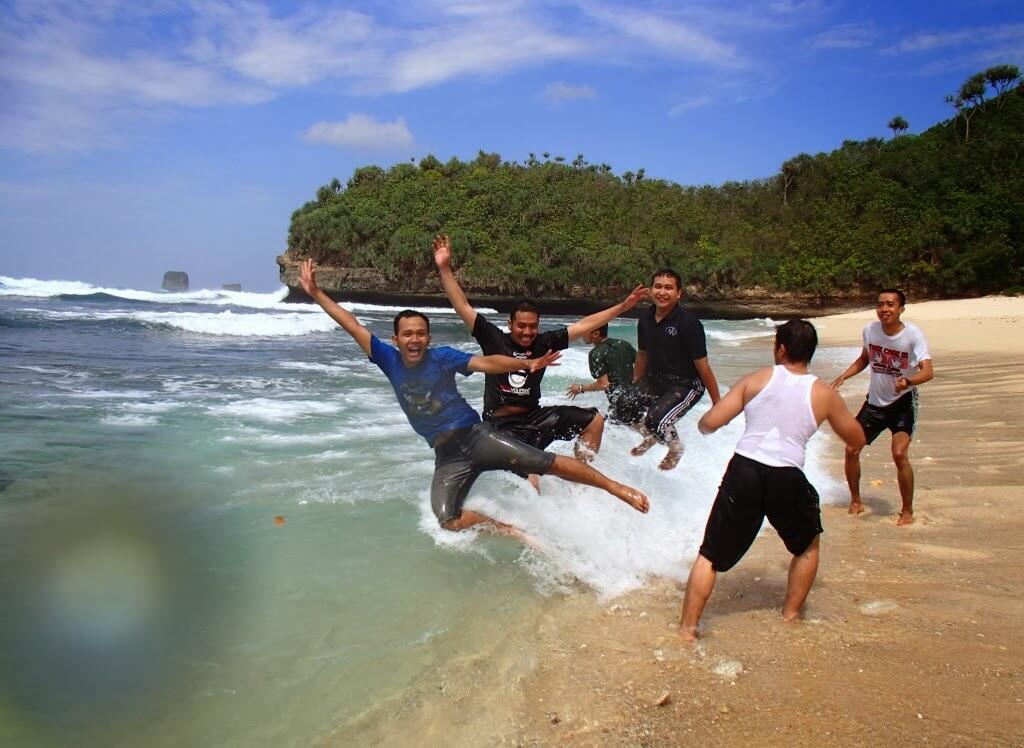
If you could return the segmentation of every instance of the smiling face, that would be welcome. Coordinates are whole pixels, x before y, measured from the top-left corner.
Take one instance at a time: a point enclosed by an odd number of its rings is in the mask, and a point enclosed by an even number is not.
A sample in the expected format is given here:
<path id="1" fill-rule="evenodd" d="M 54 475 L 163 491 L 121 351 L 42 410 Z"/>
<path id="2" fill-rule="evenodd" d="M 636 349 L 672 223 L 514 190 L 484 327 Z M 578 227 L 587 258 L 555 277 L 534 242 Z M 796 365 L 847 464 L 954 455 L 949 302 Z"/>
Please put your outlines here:
<path id="1" fill-rule="evenodd" d="M 676 281 L 672 276 L 664 275 L 654 277 L 650 291 L 652 300 L 659 314 L 664 314 L 670 312 L 679 302 L 682 295 L 682 291 Z"/>
<path id="2" fill-rule="evenodd" d="M 899 324 L 901 315 L 904 311 L 904 307 L 901 303 L 898 294 L 889 292 L 884 292 L 879 294 L 876 304 L 876 313 L 879 320 L 885 328 L 890 328 Z"/>
<path id="3" fill-rule="evenodd" d="M 513 315 L 509 323 L 510 333 L 513 341 L 524 348 L 528 348 L 533 342 L 537 336 L 539 329 L 539 316 L 536 312 L 520 311 L 516 311 Z"/>
<path id="4" fill-rule="evenodd" d="M 398 349 L 404 364 L 408 366 L 415 366 L 422 362 L 431 339 L 427 321 L 420 316 L 411 316 L 398 319 L 398 331 L 391 339 Z"/>

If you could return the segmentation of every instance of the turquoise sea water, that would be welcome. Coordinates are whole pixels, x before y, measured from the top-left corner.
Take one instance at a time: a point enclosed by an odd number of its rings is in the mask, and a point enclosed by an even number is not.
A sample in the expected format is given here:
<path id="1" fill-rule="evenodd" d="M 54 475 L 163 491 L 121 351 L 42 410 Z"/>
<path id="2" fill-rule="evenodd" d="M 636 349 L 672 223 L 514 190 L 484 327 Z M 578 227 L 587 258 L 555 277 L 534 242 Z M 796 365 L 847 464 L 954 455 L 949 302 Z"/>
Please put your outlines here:
<path id="1" fill-rule="evenodd" d="M 427 501 L 433 453 L 406 423 L 388 384 L 352 341 L 315 306 L 280 304 L 283 295 L 209 291 L 169 294 L 0 277 L 0 660 L 0 744 L 136 743 L 141 730 L 152 745 L 303 745 L 343 727 L 372 704 L 396 696 L 454 654 L 469 651 L 548 597 L 590 588 L 606 599 L 642 585 L 651 574 L 684 578 L 722 471 L 741 429 L 738 423 L 707 439 L 694 428 L 707 399 L 680 425 L 687 452 L 679 469 L 667 475 L 656 470 L 658 449 L 639 461 L 625 456 L 636 437 L 623 427 L 609 426 L 595 467 L 648 493 L 653 509 L 644 517 L 599 491 L 544 478 L 541 497 L 515 476 L 490 474 L 480 478 L 467 504 L 524 527 L 542 547 L 529 552 L 507 539 L 439 531 Z M 707 321 L 711 361 L 723 384 L 770 360 L 771 320 Z M 586 345 L 576 343 L 545 379 L 545 403 L 564 402 L 568 383 L 589 380 Z M 431 310 L 433 342 L 478 351 L 451 310 Z M 381 337 L 389 335 L 394 308 L 346 305 Z M 461 382 L 462 393 L 479 409 L 484 379 L 478 375 Z M 611 335 L 635 341 L 635 321 L 619 320 Z M 808 473 L 819 486 L 827 485 L 812 452 Z M 591 394 L 576 402 L 603 407 L 603 396 Z M 545 326 L 569 321 L 547 316 Z"/>

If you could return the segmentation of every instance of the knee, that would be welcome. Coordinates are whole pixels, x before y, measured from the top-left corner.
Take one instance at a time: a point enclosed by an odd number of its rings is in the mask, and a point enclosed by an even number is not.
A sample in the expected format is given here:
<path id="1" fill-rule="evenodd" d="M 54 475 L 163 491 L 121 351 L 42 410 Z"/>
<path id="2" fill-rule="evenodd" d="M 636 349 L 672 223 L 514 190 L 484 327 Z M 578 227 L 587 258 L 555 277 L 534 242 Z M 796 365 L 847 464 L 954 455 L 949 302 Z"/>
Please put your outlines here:
<path id="1" fill-rule="evenodd" d="M 899 450 L 897 451 L 893 451 L 892 456 L 894 462 L 897 468 L 902 468 L 910 464 L 908 452 L 905 450 Z"/>
<path id="2" fill-rule="evenodd" d="M 845 446 L 845 455 L 847 459 L 853 459 L 858 458 L 863 448 L 864 447 L 857 447 Z"/>

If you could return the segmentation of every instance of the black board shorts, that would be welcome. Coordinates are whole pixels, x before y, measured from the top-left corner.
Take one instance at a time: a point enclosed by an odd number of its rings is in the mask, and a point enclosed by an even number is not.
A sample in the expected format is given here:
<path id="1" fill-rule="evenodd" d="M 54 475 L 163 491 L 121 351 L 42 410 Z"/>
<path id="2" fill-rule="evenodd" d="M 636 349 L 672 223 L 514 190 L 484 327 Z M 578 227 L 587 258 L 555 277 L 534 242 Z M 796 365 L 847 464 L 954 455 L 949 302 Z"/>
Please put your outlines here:
<path id="1" fill-rule="evenodd" d="M 916 426 L 917 400 L 917 392 L 915 388 L 887 406 L 882 407 L 871 405 L 866 399 L 856 418 L 864 430 L 867 444 L 871 444 L 881 432 L 887 429 L 893 433 L 904 432 L 912 437 Z"/>
<path id="2" fill-rule="evenodd" d="M 526 413 L 491 418 L 487 421 L 497 428 L 513 434 L 518 440 L 542 450 L 555 441 L 571 441 L 587 428 L 598 414 L 598 409 L 564 405 L 543 407 Z"/>
<path id="3" fill-rule="evenodd" d="M 614 423 L 632 425 L 636 424 L 643 420 L 648 404 L 641 394 L 639 389 L 634 385 L 619 385 L 621 386 L 609 388 L 608 395 L 609 408 L 608 412 L 609 420 Z"/>
<path id="4" fill-rule="evenodd" d="M 708 519 L 700 554 L 710 560 L 715 571 L 727 571 L 741 559 L 756 538 L 765 516 L 776 530 L 790 552 L 795 556 L 804 553 L 817 535 L 823 532 L 820 517 L 819 496 L 800 468 L 769 466 L 735 453 L 729 463 Z"/>
<path id="5" fill-rule="evenodd" d="M 463 428 L 442 436 L 435 448 L 435 470 L 431 488 L 431 506 L 440 524 L 461 516 L 462 508 L 471 487 L 481 473 L 494 470 L 507 470 L 524 477 L 532 473 L 540 475 L 548 472 L 557 456 L 528 445 L 497 429 L 489 423 L 482 422 L 470 427 Z"/>

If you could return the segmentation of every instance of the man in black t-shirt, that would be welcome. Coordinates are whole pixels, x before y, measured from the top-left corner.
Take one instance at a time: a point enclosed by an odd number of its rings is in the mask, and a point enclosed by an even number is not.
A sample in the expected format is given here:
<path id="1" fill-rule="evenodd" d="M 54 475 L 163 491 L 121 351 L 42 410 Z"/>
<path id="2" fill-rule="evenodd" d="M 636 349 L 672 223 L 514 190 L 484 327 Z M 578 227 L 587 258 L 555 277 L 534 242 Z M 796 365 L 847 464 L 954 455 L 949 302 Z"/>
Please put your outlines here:
<path id="1" fill-rule="evenodd" d="M 670 470 L 678 464 L 682 453 L 682 444 L 673 424 L 692 408 L 707 389 L 714 405 L 720 398 L 717 381 L 708 361 L 705 333 L 700 319 L 679 305 L 682 294 L 681 277 L 670 268 L 661 268 L 654 273 L 651 291 L 653 306 L 641 313 L 638 323 L 638 352 L 633 381 L 638 382 L 639 396 L 647 408 L 643 426 L 646 435 L 643 442 L 630 452 L 635 456 L 643 456 L 657 441 L 668 446 L 668 452 L 659 465 L 661 470 Z"/>
<path id="2" fill-rule="evenodd" d="M 525 370 L 505 375 L 487 375 L 485 384 L 483 417 L 499 428 L 507 430 L 520 440 L 544 450 L 552 441 L 578 439 L 575 445 L 576 458 L 587 461 L 600 449 L 605 419 L 595 409 L 564 405 L 544 407 L 539 406 L 543 370 L 532 373 Z M 510 332 L 506 333 L 477 312 L 469 303 L 451 268 L 451 246 L 447 236 L 439 235 L 433 242 L 434 255 L 444 289 L 454 308 L 480 345 L 485 355 L 501 354 L 523 359 L 537 358 L 550 350 L 563 350 L 574 340 L 630 309 L 647 295 L 647 289 L 640 284 L 622 303 L 588 316 L 567 327 L 539 332 L 539 310 L 531 301 L 523 300 L 513 308 L 508 321 Z"/>

